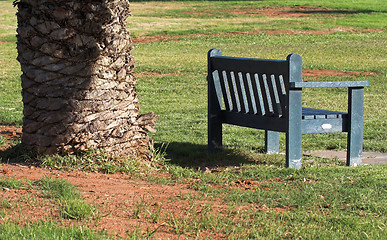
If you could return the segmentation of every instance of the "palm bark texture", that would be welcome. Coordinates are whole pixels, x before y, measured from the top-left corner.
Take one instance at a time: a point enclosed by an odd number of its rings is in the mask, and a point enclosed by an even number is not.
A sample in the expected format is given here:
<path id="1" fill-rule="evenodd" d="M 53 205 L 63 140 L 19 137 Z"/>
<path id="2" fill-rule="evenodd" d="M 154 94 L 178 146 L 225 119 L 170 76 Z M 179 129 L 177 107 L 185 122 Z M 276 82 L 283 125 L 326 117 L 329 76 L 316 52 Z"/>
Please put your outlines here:
<path id="1" fill-rule="evenodd" d="M 152 113 L 140 115 L 138 99 L 135 86 L 137 79 L 133 76 L 134 60 L 131 54 L 132 42 L 126 26 L 126 20 L 130 13 L 128 0 L 81 0 L 77 1 L 59 0 L 20 0 L 13 3 L 18 7 L 17 49 L 22 71 L 22 94 L 24 110 L 22 143 L 29 148 L 41 153 L 70 153 L 95 149 L 101 149 L 113 155 L 127 155 L 133 157 L 150 157 L 149 148 L 153 141 L 148 137 L 148 131 L 153 132 L 157 116 Z"/>

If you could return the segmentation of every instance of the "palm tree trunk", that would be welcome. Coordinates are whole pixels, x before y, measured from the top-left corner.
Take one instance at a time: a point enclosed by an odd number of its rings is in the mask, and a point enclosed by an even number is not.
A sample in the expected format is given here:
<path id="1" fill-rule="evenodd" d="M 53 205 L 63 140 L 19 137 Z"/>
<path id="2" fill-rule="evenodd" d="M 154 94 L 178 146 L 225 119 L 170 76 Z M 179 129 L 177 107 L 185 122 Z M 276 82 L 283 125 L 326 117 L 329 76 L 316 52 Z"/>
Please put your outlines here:
<path id="1" fill-rule="evenodd" d="M 22 143 L 29 148 L 41 153 L 70 153 L 95 149 L 101 149 L 113 155 L 128 155 L 132 157 L 149 157 L 149 147 L 152 143 L 147 131 L 152 131 L 157 117 L 151 113 L 140 115 L 135 85 L 137 79 L 133 76 L 134 60 L 131 54 L 132 42 L 126 27 L 126 19 L 130 13 L 128 0 L 80 0 L 76 1 L 58 0 L 20 0 L 13 3 L 18 6 L 18 33 L 17 40 L 18 58 L 23 73 L 21 77 L 24 110 Z"/>

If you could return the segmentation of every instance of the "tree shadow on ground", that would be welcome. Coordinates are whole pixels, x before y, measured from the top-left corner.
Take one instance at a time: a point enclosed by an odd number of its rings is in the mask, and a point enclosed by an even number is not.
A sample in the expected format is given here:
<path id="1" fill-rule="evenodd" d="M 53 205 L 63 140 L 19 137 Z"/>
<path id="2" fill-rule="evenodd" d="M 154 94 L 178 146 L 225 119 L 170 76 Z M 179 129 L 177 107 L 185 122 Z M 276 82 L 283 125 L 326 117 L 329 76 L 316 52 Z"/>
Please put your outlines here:
<path id="1" fill-rule="evenodd" d="M 30 165 L 39 166 L 40 162 L 36 160 L 37 158 L 37 154 L 25 148 L 26 147 L 22 144 L 20 143 L 9 147 L 4 150 L 0 150 L 0 163 L 7 163 L 25 165 Z"/>
<path id="2" fill-rule="evenodd" d="M 180 166 L 185 168 L 200 169 L 210 168 L 211 169 L 233 167 L 239 167 L 245 165 L 270 165 L 278 167 L 284 167 L 285 163 L 284 155 L 276 154 L 265 154 L 263 148 L 264 147 L 253 148 L 246 146 L 226 146 L 222 151 L 211 154 L 207 153 L 207 145 L 182 142 L 171 142 L 169 143 L 155 143 L 155 148 L 157 152 L 163 155 L 169 164 Z M 40 166 L 41 162 L 38 158 L 37 154 L 28 150 L 21 143 L 9 147 L 4 150 L 0 150 L 0 163 L 6 163 L 32 166 Z"/>
<path id="3" fill-rule="evenodd" d="M 242 147 L 226 146 L 222 151 L 210 154 L 207 151 L 207 145 L 189 143 L 185 142 L 171 142 L 169 143 L 155 143 L 155 148 L 164 154 L 169 163 L 183 167 L 194 168 L 202 168 L 209 167 L 207 168 L 222 167 L 232 167 L 250 164 L 254 164 L 284 166 L 284 158 L 282 155 L 274 154 L 275 155 L 264 154 L 263 147 L 248 149 Z"/>

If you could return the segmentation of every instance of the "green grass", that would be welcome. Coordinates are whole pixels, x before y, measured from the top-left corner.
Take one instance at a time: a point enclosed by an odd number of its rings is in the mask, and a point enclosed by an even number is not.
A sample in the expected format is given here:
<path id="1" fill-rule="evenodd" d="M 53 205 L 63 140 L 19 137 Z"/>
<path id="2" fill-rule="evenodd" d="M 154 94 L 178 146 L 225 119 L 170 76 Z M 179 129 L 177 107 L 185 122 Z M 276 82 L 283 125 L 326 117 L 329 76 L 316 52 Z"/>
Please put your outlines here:
<path id="1" fill-rule="evenodd" d="M 72 184 L 64 180 L 55 178 L 46 177 L 41 179 L 37 183 L 46 195 L 47 197 L 57 199 L 59 204 L 61 205 L 60 211 L 60 215 L 64 218 L 75 219 L 79 220 L 86 219 L 97 218 L 97 209 L 90 204 L 84 201 L 80 196 L 79 190 L 75 188 Z"/>
<path id="2" fill-rule="evenodd" d="M 27 189 L 34 188 L 39 190 L 43 192 L 46 198 L 55 199 L 60 206 L 60 215 L 64 218 L 75 219 L 79 220 L 95 218 L 99 217 L 98 215 L 98 211 L 95 207 L 90 204 L 86 202 L 81 198 L 79 190 L 74 186 L 70 183 L 62 179 L 48 177 L 42 178 L 35 182 L 29 182 L 28 187 L 25 181 L 7 177 L 0 177 L 0 188 L 9 189 L 7 190 L 16 189 Z M 7 205 L 7 201 L 2 201 L 2 208 L 4 209 Z"/>
<path id="3" fill-rule="evenodd" d="M 37 183 L 44 192 L 46 196 L 50 198 L 67 199 L 75 199 L 80 197 L 80 194 L 78 190 L 70 183 L 64 180 L 55 178 L 48 177 L 46 176 L 38 181 Z"/>
<path id="4" fill-rule="evenodd" d="M 85 202 L 81 197 L 78 189 L 70 183 L 62 179 L 53 178 L 45 176 L 47 177 L 42 178 L 35 182 L 29 182 L 28 188 L 25 181 L 12 178 L 4 177 L 0 178 L 0 188 L 15 189 L 21 189 L 36 188 L 44 193 L 44 196 L 47 198 L 56 199 L 61 206 L 61 214 L 64 218 L 85 219 L 97 217 L 96 213 L 96 209 L 91 205 Z"/>
<path id="5" fill-rule="evenodd" d="M 64 180 L 49 177 L 45 177 L 33 182 L 28 182 L 12 178 L 2 177 L 0 180 L 0 188 L 11 190 L 14 189 L 25 189 L 23 190 L 36 189 L 42 191 L 47 199 L 55 199 L 60 206 L 59 211 L 59 216 L 64 219 L 82 220 L 95 219 L 99 218 L 98 213 L 98 209 L 81 198 L 79 191 L 70 183 Z M 21 226 L 7 220 L 7 216 L 13 209 L 18 207 L 18 201 L 11 201 L 1 199 L 0 206 L 0 220 L 3 222 L 0 225 L 0 239 L 89 239 L 107 239 L 111 238 L 104 232 L 97 232 L 85 229 L 81 226 L 65 227 L 60 226 L 60 221 L 55 222 L 51 219 L 40 222 L 32 222 Z M 28 195 L 21 197 L 20 202 L 25 202 L 29 205 L 34 206 L 39 205 L 35 197 Z"/>
<path id="6" fill-rule="evenodd" d="M 110 236 L 103 232 L 98 232 L 86 229 L 80 226 L 62 227 L 51 221 L 46 222 L 37 222 L 22 226 L 12 223 L 8 222 L 0 225 L 0 239 L 14 240 L 18 239 L 41 240 L 45 240 L 78 239 L 88 239 L 92 240 L 97 239 L 114 239 L 110 237 Z"/>
<path id="7" fill-rule="evenodd" d="M 39 159 L 43 167 L 59 169 L 66 171 L 79 170 L 93 172 L 99 172 L 110 173 L 123 172 L 130 175 L 135 175 L 146 170 L 145 166 L 134 160 L 122 158 L 110 158 L 105 155 L 106 154 L 91 152 L 63 156 L 59 155 L 47 155 L 39 156 Z"/>
<path id="8" fill-rule="evenodd" d="M 171 213 L 163 217 L 162 207 L 154 207 L 148 202 L 140 202 L 133 206 L 131 217 L 152 223 L 166 222 L 170 228 L 182 237 L 204 236 L 215 239 L 222 236 L 232 239 L 382 239 L 386 238 L 387 182 L 386 166 L 362 166 L 348 169 L 338 160 L 304 156 L 304 168 L 300 170 L 286 169 L 284 155 L 262 155 L 264 143 L 263 131 L 231 126 L 224 126 L 224 142 L 227 147 L 225 152 L 209 157 L 206 152 L 207 127 L 206 52 L 212 48 L 220 48 L 225 55 L 279 59 L 285 59 L 288 53 L 298 53 L 303 56 L 304 68 L 366 72 L 372 75 L 346 76 L 323 76 L 307 79 L 311 81 L 336 81 L 369 80 L 372 86 L 365 88 L 364 134 L 364 151 L 387 152 L 387 103 L 386 99 L 387 53 L 387 29 L 386 5 L 383 0 L 352 1 L 317 0 L 312 1 L 185 1 L 131 2 L 133 17 L 128 18 L 128 27 L 135 40 L 148 36 L 179 36 L 176 41 L 137 43 L 133 51 L 136 61 L 135 71 L 140 74 L 137 86 L 142 113 L 152 111 L 161 116 L 157 122 L 157 133 L 152 134 L 159 152 L 155 162 L 147 166 L 128 160 L 111 161 L 104 156 L 92 153 L 64 156 L 34 156 L 19 145 L 0 153 L 3 163 L 16 156 L 20 159 L 40 160 L 42 166 L 65 170 L 101 171 L 107 173 L 124 172 L 133 177 L 163 184 L 184 184 L 198 191 L 198 195 L 180 197 L 191 205 L 183 214 Z M 15 9 L 11 7 L 12 1 L 0 1 L 0 42 L 6 42 L 0 45 L 0 122 L 20 125 L 22 121 L 22 106 L 20 92 L 20 67 L 16 59 L 15 31 L 16 27 Z M 82 200 L 74 187 L 58 179 L 43 178 L 38 185 L 48 197 L 58 199 L 62 218 L 79 219 L 95 219 L 97 209 Z M 30 236 L 34 233 L 40 239 L 52 239 L 56 236 L 81 239 L 98 238 L 104 239 L 105 235 L 78 228 L 63 228 L 56 224 L 31 223 L 24 226 L 17 226 L 13 223 L 0 224 L 0 238 Z M 347 89 L 314 89 L 305 91 L 303 97 L 304 106 L 346 111 Z M 346 149 L 346 134 L 303 135 L 303 150 Z M 314 6 L 331 8 L 325 12 L 316 12 L 296 18 L 281 16 L 266 16 L 250 11 L 257 8 L 278 6 Z M 157 228 L 137 229 L 128 232 L 128 239 L 152 238 Z M 14 179 L 0 179 L 0 187 L 21 188 L 26 187 Z M 241 181 L 253 181 L 258 185 L 252 189 L 242 189 L 235 184 Z M 264 30 L 293 30 L 300 34 L 265 34 Z M 330 29 L 342 29 L 333 33 L 320 35 L 309 34 L 309 30 L 326 31 Z M 219 199 L 226 207 L 220 211 L 211 203 L 212 199 Z M 0 205 L 4 212 L 13 204 L 3 200 Z M 160 178 L 151 171 L 168 173 L 170 178 Z M 232 31 L 251 31 L 255 34 L 226 34 Z M 285 138 L 281 133 L 280 151 L 284 151 Z M 247 14 L 233 13 L 232 9 L 240 9 Z M 209 201 L 200 207 L 196 201 Z M 206 166 L 214 172 L 203 172 Z M 146 75 L 147 71 L 160 75 Z M 6 144 L 1 137 L 0 146 Z"/>
<path id="9" fill-rule="evenodd" d="M 318 30 L 334 28 L 353 29 L 386 29 L 387 25 L 387 21 L 385 15 L 385 4 L 383 0 L 353 1 L 332 1 L 321 0 L 317 1 L 207 1 L 172 1 L 131 3 L 133 16 L 128 20 L 128 26 L 131 31 L 132 36 L 138 37 L 143 36 L 151 36 L 159 34 L 174 35 L 197 34 L 212 34 L 221 32 L 238 31 L 271 30 L 295 29 L 296 30 Z M 323 7 L 322 9 L 316 9 L 308 14 L 297 18 L 293 18 L 285 16 L 265 16 L 260 12 L 254 11 L 254 9 L 275 7 L 282 7 L 285 6 L 300 6 Z"/>
<path id="10" fill-rule="evenodd" d="M 20 189 L 24 186 L 24 182 L 20 180 L 13 178 L 9 178 L 1 177 L 0 180 L 0 190 L 1 188 L 16 189 Z"/>
<path id="11" fill-rule="evenodd" d="M 88 219 L 96 217 L 97 212 L 96 208 L 91 205 L 83 200 L 84 199 L 71 199 L 63 202 L 61 208 L 61 216 L 65 218 L 79 220 Z"/>
<path id="12" fill-rule="evenodd" d="M 351 168 L 340 166 L 331 161 L 334 167 L 321 166 L 317 168 L 312 166 L 301 170 L 287 169 L 271 165 L 255 163 L 245 164 L 237 171 L 232 167 L 217 169 L 212 173 L 205 173 L 186 168 L 169 166 L 168 170 L 174 180 L 186 184 L 202 193 L 199 197 L 192 198 L 187 196 L 191 205 L 186 212 L 179 216 L 172 213 L 168 215 L 169 224 L 174 227 L 178 234 L 190 233 L 194 235 L 209 229 L 213 232 L 224 234 L 229 239 L 263 238 L 268 239 L 328 239 L 363 239 L 367 237 L 371 239 L 382 239 L 387 236 L 385 230 L 387 220 L 386 215 L 387 207 L 385 203 L 387 199 L 386 170 L 385 166 L 372 166 L 357 168 Z M 214 210 L 212 204 L 201 206 L 205 209 L 200 208 L 196 202 L 205 200 L 215 196 L 220 197 L 228 207 L 224 207 L 220 213 Z M 237 182 L 248 181 L 257 183 L 250 188 L 246 189 L 238 187 Z"/>

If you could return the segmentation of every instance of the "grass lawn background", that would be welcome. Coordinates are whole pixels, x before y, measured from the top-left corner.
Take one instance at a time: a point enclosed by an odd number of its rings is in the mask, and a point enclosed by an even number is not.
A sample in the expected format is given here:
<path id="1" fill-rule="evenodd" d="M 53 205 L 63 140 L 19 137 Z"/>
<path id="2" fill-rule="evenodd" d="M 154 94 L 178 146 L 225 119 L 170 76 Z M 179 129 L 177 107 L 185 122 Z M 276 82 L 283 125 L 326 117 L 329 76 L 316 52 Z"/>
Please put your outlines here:
<path id="1" fill-rule="evenodd" d="M 94 171 L 102 168 L 107 172 L 124 171 L 134 178 L 164 185 L 185 184 L 199 193 L 192 201 L 212 198 L 223 201 L 228 207 L 227 215 L 220 215 L 210 207 L 205 211 L 206 215 L 196 214 L 187 208 L 186 217 L 173 213 L 162 219 L 169 224 L 171 233 L 182 238 L 194 238 L 203 234 L 219 234 L 236 239 L 296 239 L 345 239 L 382 239 L 386 237 L 386 166 L 363 166 L 355 168 L 346 168 L 340 161 L 305 156 L 303 170 L 284 169 L 285 161 L 283 155 L 266 155 L 261 153 L 264 145 L 263 131 L 225 125 L 224 140 L 227 150 L 223 153 L 210 157 L 206 153 L 207 125 L 206 54 L 210 48 L 220 48 L 224 55 L 278 59 L 285 59 L 290 52 L 302 54 L 305 70 L 322 71 L 333 70 L 346 73 L 337 75 L 304 76 L 309 81 L 336 81 L 369 80 L 372 86 L 365 88 L 364 133 L 364 151 L 387 152 L 387 109 L 386 105 L 387 51 L 387 7 L 385 1 L 295 1 L 161 1 L 151 2 L 135 1 L 131 3 L 133 16 L 128 19 L 128 26 L 135 45 L 133 52 L 136 62 L 135 71 L 139 81 L 137 85 L 142 113 L 153 111 L 160 116 L 156 127 L 158 131 L 153 136 L 157 149 L 161 149 L 157 156 L 157 167 L 150 170 L 132 162 L 117 166 L 105 162 L 102 157 L 76 156 L 41 158 L 43 166 L 65 170 L 80 169 Z M 16 19 L 12 1 L 0 1 L 0 123 L 21 126 L 22 122 L 22 109 L 19 64 L 16 60 Z M 347 105 L 347 89 L 309 89 L 303 92 L 303 103 L 305 107 L 316 107 L 324 109 L 346 111 Z M 303 135 L 303 150 L 346 149 L 346 133 Z M 9 238 L 18 232 L 42 234 L 48 231 L 59 233 L 63 227 L 57 218 L 49 231 L 38 224 L 30 224 L 20 227 L 14 222 L 5 222 L 0 229 Z M 252 190 L 229 187 L 242 181 L 253 181 L 266 190 Z M 10 209 L 6 199 L 0 199 L 0 221 L 4 221 Z M 143 229 L 148 235 L 139 235 L 133 232 L 127 236 L 131 239 L 144 239 L 153 232 Z M 19 150 L 15 147 L 0 154 L 3 162 L 7 162 L 9 154 Z M 269 209 L 286 208 L 287 212 L 260 211 L 263 205 Z M 18 138 L 9 144 L 2 136 L 0 142 L 1 146 L 19 144 Z M 81 234 L 78 230 L 70 229 L 65 237 Z M 152 217 L 144 209 L 144 221 L 153 222 Z M 284 151 L 285 136 L 281 134 L 280 151 Z M 83 238 L 93 238 L 88 231 Z M 158 177 L 160 173 L 167 174 L 168 178 Z M 237 211 L 239 206 L 245 207 L 246 211 Z M 75 224 L 83 225 L 82 221 L 74 220 Z"/>

